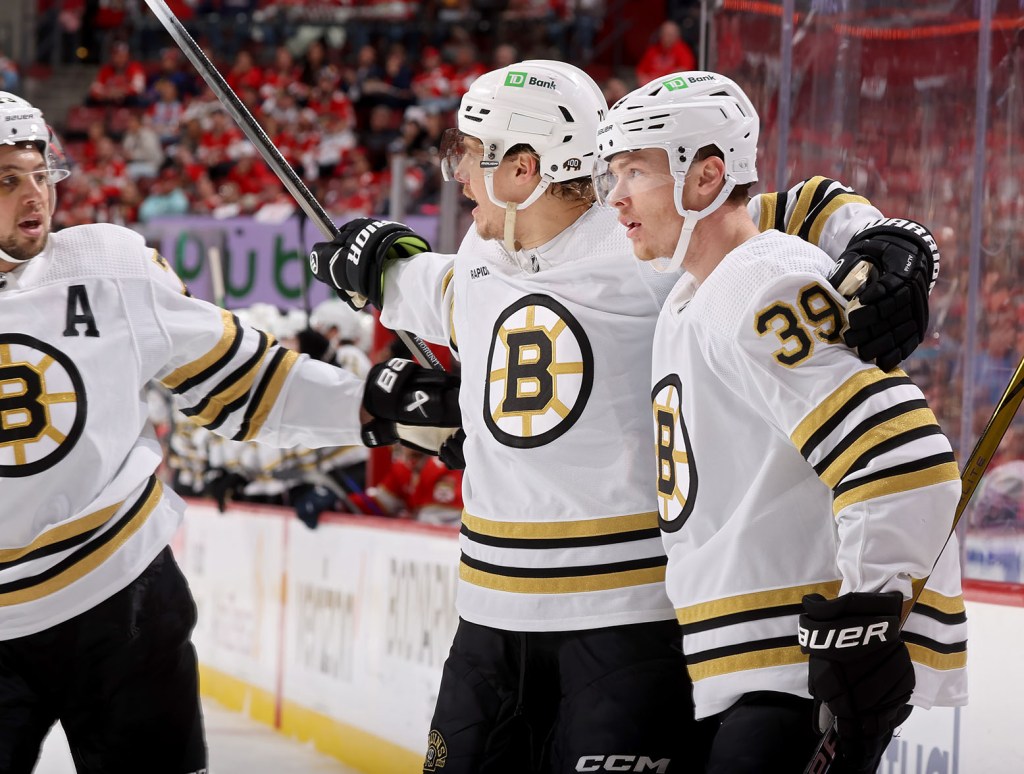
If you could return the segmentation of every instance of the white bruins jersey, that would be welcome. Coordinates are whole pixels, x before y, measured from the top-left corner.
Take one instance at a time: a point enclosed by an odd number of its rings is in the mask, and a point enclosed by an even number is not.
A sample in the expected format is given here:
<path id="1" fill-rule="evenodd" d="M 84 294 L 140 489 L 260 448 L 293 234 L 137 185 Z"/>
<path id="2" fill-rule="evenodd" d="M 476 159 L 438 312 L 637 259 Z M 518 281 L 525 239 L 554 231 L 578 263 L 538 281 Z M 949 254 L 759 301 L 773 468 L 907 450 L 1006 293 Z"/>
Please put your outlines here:
<path id="1" fill-rule="evenodd" d="M 388 266 L 381 323 L 451 347 L 461 360 L 461 410 L 466 434 L 460 576 L 457 604 L 460 616 L 475 623 L 515 631 L 574 630 L 669 619 L 675 615 L 664 589 L 666 559 L 659 535 L 648 396 L 651 343 L 661 303 L 678 276 L 657 274 L 649 265 L 638 262 L 613 209 L 595 207 L 545 246 L 510 256 L 498 241 L 483 241 L 472 227 L 455 257 L 426 253 Z M 811 188 L 829 188 L 828 197 L 850 207 L 832 207 L 828 214 L 841 220 L 844 226 L 826 229 L 839 254 L 854 232 L 882 214 L 847 189 L 821 178 Z M 818 218 L 822 209 L 807 208 L 803 215 Z M 749 210 L 756 221 L 760 205 L 755 201 Z"/>
<path id="2" fill-rule="evenodd" d="M 8 274 L 0 299 L 0 481 L 5 513 L 0 522 L 0 638 L 9 639 L 39 632 L 95 606 L 129 584 L 167 544 L 181 520 L 185 504 L 154 475 L 161 461 L 161 449 L 148 419 L 144 386 L 154 378 L 175 392 L 178 407 L 195 422 L 226 437 L 280 445 L 344 445 L 358 442 L 362 382 L 343 371 L 279 347 L 269 335 L 242 326 L 232 314 L 188 295 L 165 261 L 135 233 L 109 224 L 74 227 L 50 236 L 45 251 Z"/>
<path id="3" fill-rule="evenodd" d="M 913 579 L 927 577 L 949 534 L 960 493 L 959 473 L 951 448 L 918 387 L 900 370 L 888 374 L 859 360 L 841 341 L 846 304 L 825 278 L 833 263 L 826 254 L 799 239 L 771 229 L 729 253 L 701 285 L 685 274 L 670 294 L 661 313 L 654 342 L 652 396 L 658 467 L 659 518 L 668 557 L 667 586 L 680 623 L 698 718 L 726 710 L 744 693 L 768 689 L 808 697 L 806 659 L 797 645 L 797 620 L 804 594 L 818 592 L 830 598 L 849 592 L 900 591 L 909 599 Z M 958 705 L 966 702 L 966 619 L 960 586 L 959 550 L 953 537 L 903 629 L 916 670 L 915 706 Z"/>

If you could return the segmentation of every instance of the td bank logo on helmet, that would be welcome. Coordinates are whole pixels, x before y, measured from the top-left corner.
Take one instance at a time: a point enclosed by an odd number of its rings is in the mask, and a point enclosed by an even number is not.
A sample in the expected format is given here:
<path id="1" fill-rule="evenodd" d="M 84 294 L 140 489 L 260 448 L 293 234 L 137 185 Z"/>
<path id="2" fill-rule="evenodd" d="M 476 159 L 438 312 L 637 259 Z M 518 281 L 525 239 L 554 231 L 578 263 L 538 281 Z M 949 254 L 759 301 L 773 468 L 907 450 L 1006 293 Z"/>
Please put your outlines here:
<path id="1" fill-rule="evenodd" d="M 680 90 L 688 88 L 690 84 L 695 84 L 703 82 L 711 82 L 716 80 L 715 76 L 711 74 L 699 76 L 692 76 L 673 78 L 662 82 L 663 86 L 670 91 Z"/>
<path id="2" fill-rule="evenodd" d="M 506 76 L 504 85 L 513 87 L 522 88 L 526 86 L 536 86 L 553 90 L 557 89 L 554 80 L 545 80 L 534 77 L 525 72 L 510 71 Z"/>

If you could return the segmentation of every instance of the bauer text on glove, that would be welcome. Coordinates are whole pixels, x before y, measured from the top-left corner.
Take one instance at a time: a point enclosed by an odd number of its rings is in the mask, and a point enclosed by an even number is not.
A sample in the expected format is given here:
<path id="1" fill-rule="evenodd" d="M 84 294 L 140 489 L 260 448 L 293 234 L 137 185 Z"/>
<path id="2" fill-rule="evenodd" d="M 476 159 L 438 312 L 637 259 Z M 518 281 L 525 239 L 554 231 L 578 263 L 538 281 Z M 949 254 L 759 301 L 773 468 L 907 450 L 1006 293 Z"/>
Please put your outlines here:
<path id="1" fill-rule="evenodd" d="M 392 260 L 408 258 L 431 249 L 429 243 L 403 224 L 366 218 L 356 218 L 343 225 L 332 241 L 316 243 L 309 256 L 310 271 L 321 281 L 335 288 L 339 296 L 357 310 L 362 308 L 367 300 L 378 308 L 382 308 L 383 275 L 386 264 Z"/>

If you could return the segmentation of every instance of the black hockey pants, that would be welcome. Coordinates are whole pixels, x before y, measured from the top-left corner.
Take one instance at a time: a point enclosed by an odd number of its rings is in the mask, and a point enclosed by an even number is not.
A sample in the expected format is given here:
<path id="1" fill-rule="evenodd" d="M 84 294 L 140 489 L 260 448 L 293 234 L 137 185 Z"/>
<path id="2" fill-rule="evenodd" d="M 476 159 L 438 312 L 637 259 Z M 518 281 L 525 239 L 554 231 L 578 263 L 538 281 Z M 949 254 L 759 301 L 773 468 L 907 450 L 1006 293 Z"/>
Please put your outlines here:
<path id="1" fill-rule="evenodd" d="M 713 742 L 707 774 L 801 774 L 810 762 L 821 736 L 813 727 L 814 700 L 779 692 L 760 691 L 747 694 L 726 711 L 708 719 L 718 726 Z M 874 772 L 892 734 L 888 734 L 877 740 L 876 763 L 864 770 Z M 848 770 L 836 763 L 831 770 L 836 774 L 844 774 Z"/>
<path id="2" fill-rule="evenodd" d="M 680 632 L 674 620 L 569 632 L 526 633 L 497 630 L 460 620 L 450 654 L 445 664 L 423 771 L 439 774 L 560 774 L 567 772 L 641 771 L 680 774 L 701 773 L 713 725 L 694 722 L 691 687 L 679 646 Z"/>
<path id="3" fill-rule="evenodd" d="M 206 754 L 199 697 L 196 656 L 189 637 L 196 620 L 196 608 L 186 582 L 168 547 L 126 588 L 86 612 L 43 632 L 0 642 L 0 773 L 29 774 L 35 765 L 43 738 L 58 719 L 63 724 L 78 774 L 183 774 L 206 771 Z"/>

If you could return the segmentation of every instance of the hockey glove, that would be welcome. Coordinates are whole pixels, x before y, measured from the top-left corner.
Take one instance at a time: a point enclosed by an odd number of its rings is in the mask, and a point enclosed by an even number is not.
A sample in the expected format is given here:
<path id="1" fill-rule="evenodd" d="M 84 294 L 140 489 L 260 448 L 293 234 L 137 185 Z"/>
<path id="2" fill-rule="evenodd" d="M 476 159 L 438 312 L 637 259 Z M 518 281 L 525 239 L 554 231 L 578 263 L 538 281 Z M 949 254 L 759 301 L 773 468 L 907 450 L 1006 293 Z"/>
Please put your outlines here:
<path id="1" fill-rule="evenodd" d="M 874 772 L 892 733 L 910 714 L 909 700 L 915 685 L 915 675 L 909 652 L 899 632 L 903 598 L 899 592 L 885 593 L 850 593 L 833 600 L 814 594 L 803 596 L 804 614 L 800 616 L 798 635 L 801 652 L 809 655 L 808 690 L 816 702 L 824 704 L 836 719 L 839 742 L 834 772 Z"/>
<path id="2" fill-rule="evenodd" d="M 431 249 L 429 243 L 403 224 L 366 218 L 357 218 L 344 224 L 332 241 L 315 243 L 309 257 L 310 270 L 319 280 L 335 288 L 339 297 L 358 312 L 368 301 L 379 309 L 382 305 L 384 271 L 388 261 L 407 258 Z"/>
<path id="3" fill-rule="evenodd" d="M 451 467 L 461 461 L 463 467 L 461 447 L 465 436 L 461 429 L 461 414 L 458 403 L 460 379 L 445 372 L 423 367 L 409 360 L 393 358 L 385 363 L 375 365 L 369 372 L 363 398 L 363 408 L 374 418 L 362 426 L 362 442 L 370 448 L 399 442 L 412 449 L 439 457 Z"/>
<path id="4" fill-rule="evenodd" d="M 892 370 L 924 340 L 929 320 L 928 296 L 939 273 L 939 251 L 931 234 L 924 226 L 905 219 L 886 219 L 856 234 L 840 257 L 831 278 L 832 285 L 851 301 L 848 307 L 848 326 L 844 332 L 844 340 L 866 362 L 874 362 L 884 371 Z"/>

